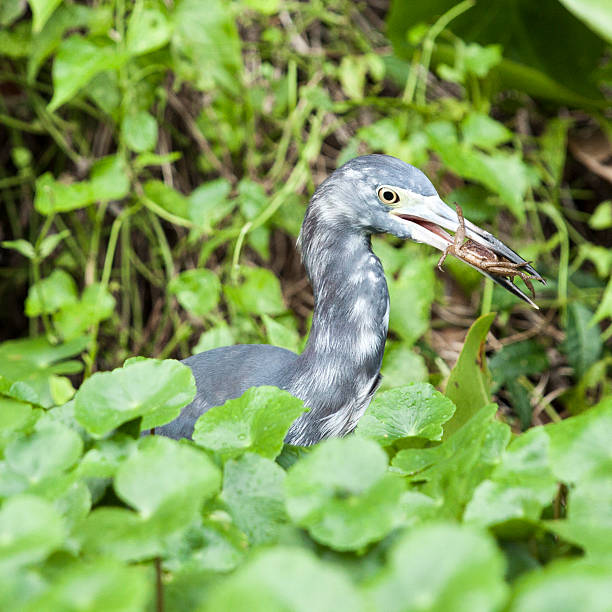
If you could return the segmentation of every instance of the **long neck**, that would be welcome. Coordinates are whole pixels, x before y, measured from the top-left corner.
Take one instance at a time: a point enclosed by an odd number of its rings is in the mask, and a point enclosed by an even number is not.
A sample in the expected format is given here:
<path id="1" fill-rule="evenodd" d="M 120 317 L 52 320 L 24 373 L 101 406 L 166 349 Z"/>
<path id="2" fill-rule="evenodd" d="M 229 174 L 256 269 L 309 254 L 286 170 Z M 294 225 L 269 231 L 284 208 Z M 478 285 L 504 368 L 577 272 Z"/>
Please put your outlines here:
<path id="1" fill-rule="evenodd" d="M 313 287 L 315 304 L 311 331 L 305 350 L 297 359 L 288 389 L 303 400 L 311 410 L 295 422 L 287 439 L 294 444 L 310 444 L 325 437 L 345 434 L 353 430 L 377 387 L 388 327 L 389 299 L 387 285 L 381 263 L 371 249 L 370 236 L 360 232 L 318 226 L 302 232 L 302 250 L 304 263 Z"/>

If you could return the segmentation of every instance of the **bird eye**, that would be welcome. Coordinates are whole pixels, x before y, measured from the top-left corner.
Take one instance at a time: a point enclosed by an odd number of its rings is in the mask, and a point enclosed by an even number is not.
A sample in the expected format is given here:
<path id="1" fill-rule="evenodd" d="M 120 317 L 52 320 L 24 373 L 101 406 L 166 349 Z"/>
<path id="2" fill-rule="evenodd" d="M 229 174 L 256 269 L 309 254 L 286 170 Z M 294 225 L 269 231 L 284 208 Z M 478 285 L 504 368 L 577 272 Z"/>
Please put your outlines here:
<path id="1" fill-rule="evenodd" d="M 397 192 L 392 189 L 384 186 L 379 188 L 377 193 L 378 197 L 382 203 L 389 205 L 397 203 L 399 200 L 399 196 Z"/>

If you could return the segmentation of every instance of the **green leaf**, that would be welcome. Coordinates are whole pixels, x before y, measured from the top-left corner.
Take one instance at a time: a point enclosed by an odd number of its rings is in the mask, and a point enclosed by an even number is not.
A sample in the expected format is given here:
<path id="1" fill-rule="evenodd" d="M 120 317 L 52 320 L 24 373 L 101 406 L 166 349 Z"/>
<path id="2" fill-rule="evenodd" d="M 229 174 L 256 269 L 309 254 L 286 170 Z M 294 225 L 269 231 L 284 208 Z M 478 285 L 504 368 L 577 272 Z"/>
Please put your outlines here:
<path id="1" fill-rule="evenodd" d="M 541 155 L 542 159 L 550 171 L 552 180 L 548 182 L 555 188 L 561 181 L 565 164 L 567 147 L 567 134 L 568 130 L 571 125 L 571 121 L 564 118 L 547 120 L 545 131 L 540 138 Z"/>
<path id="2" fill-rule="evenodd" d="M 223 0 L 209 0 L 204 4 L 198 0 L 181 0 L 175 4 L 173 13 L 175 26 L 171 46 L 175 60 L 175 69 L 180 77 L 190 82 L 200 89 L 207 90 L 219 85 L 231 92 L 238 93 L 242 68 L 241 45 L 234 17 Z"/>
<path id="3" fill-rule="evenodd" d="M 280 0 L 244 0 L 243 4 L 247 7 L 251 9 L 255 10 L 266 15 L 271 15 L 279 11 L 280 5 Z"/>
<path id="4" fill-rule="evenodd" d="M 157 143 L 158 131 L 156 119 L 144 110 L 133 114 L 126 115 L 121 124 L 121 134 L 127 146 L 133 151 L 138 153 L 153 150 Z"/>
<path id="5" fill-rule="evenodd" d="M 565 7 L 588 26 L 592 30 L 597 33 L 609 43 L 612 43 L 612 9 L 606 0 L 559 0 Z"/>
<path id="6" fill-rule="evenodd" d="M 1 435 L 15 431 L 21 428 L 30 421 L 32 414 L 32 406 L 27 403 L 6 397 L 0 396 L 0 440 L 2 439 Z"/>
<path id="7" fill-rule="evenodd" d="M 489 361 L 489 365 L 492 377 L 496 384 L 501 386 L 508 382 L 514 381 L 521 376 L 527 376 L 540 373 L 549 368 L 549 361 L 545 350 L 542 345 L 532 340 L 519 342 L 505 346 L 491 357 Z"/>
<path id="8" fill-rule="evenodd" d="M 499 145 L 512 139 L 512 132 L 502 124 L 483 114 L 473 112 L 468 114 L 462 123 L 462 130 L 464 142 L 470 146 L 477 146 L 486 149 L 494 149 Z"/>
<path id="9" fill-rule="evenodd" d="M 101 283 L 93 283 L 85 289 L 79 301 L 62 305 L 60 309 L 52 318 L 58 331 L 65 340 L 71 340 L 81 335 L 94 325 L 112 316 L 115 306 L 115 299 Z"/>
<path id="10" fill-rule="evenodd" d="M 438 502 L 444 515 L 457 518 L 461 516 L 476 487 L 491 474 L 509 440 L 510 430 L 508 426 L 493 420 L 497 407 L 492 403 L 480 410 L 466 423 L 440 445 L 427 448 L 412 448 L 401 450 L 395 455 L 392 464 L 395 471 L 406 474 L 408 480 L 417 483 L 418 490 L 430 496 Z"/>
<path id="11" fill-rule="evenodd" d="M 40 32 L 47 21 L 51 16 L 62 0 L 28 0 L 33 14 L 33 32 Z"/>
<path id="12" fill-rule="evenodd" d="M 501 462 L 492 473 L 491 478 L 482 482 L 476 489 L 467 507 L 463 518 L 465 522 L 474 523 L 483 527 L 503 523 L 510 520 L 521 519 L 537 521 L 544 507 L 551 503 L 557 488 L 556 479 L 551 472 L 548 455 L 549 439 L 542 428 L 531 430 L 517 438 L 512 442 L 501 457 Z"/>
<path id="13" fill-rule="evenodd" d="M 478 318 L 472 325 L 466 337 L 461 353 L 449 377 L 445 393 L 456 406 L 456 411 L 453 417 L 445 427 L 445 438 L 457 430 L 484 406 L 490 402 L 490 379 L 484 350 L 486 338 L 492 323 L 495 318 L 495 313 L 489 313 Z"/>
<path id="14" fill-rule="evenodd" d="M 53 313 L 64 306 L 78 302 L 76 282 L 66 271 L 59 269 L 55 269 L 50 276 L 35 283 L 29 289 L 25 304 L 25 314 L 29 317 L 35 317 L 40 315 Z"/>
<path id="15" fill-rule="evenodd" d="M 606 200 L 599 204 L 591 216 L 588 222 L 590 227 L 597 230 L 603 230 L 612 227 L 612 200 Z"/>
<path id="16" fill-rule="evenodd" d="M 30 609 L 39 612 L 56 612 L 60 610 L 67 612 L 85 611 L 89 612 L 139 612 L 145 608 L 147 602 L 152 596 L 152 588 L 145 567 L 127 567 L 122 564 L 105 559 L 97 559 L 92 562 L 75 564 L 63 569 L 45 593 L 33 601 Z"/>
<path id="17" fill-rule="evenodd" d="M 62 42 L 57 53 L 54 61 L 52 74 L 53 78 L 54 94 L 48 106 L 49 111 L 54 111 L 73 97 L 97 74 L 105 70 L 117 69 L 125 62 L 126 56 L 119 53 L 113 44 L 96 44 L 78 35 L 73 35 Z"/>
<path id="18" fill-rule="evenodd" d="M 289 469 L 286 480 L 286 505 L 289 516 L 297 524 L 306 528 L 314 539 L 337 550 L 356 550 L 372 542 L 380 540 L 390 532 L 400 517 L 399 500 L 404 488 L 400 479 L 387 472 L 387 456 L 377 443 L 357 437 L 326 440 L 316 447 L 312 452 Z"/>
<path id="19" fill-rule="evenodd" d="M 198 419 L 194 428 L 193 439 L 197 444 L 217 453 L 225 460 L 236 457 L 246 452 L 252 452 L 273 459 L 280 453 L 285 435 L 291 425 L 305 410 L 302 401 L 275 387 L 262 386 L 249 389 L 239 398 L 229 400 L 221 406 L 211 408 Z"/>
<path id="20" fill-rule="evenodd" d="M 209 232 L 236 207 L 236 201 L 228 198 L 231 187 L 230 183 L 225 179 L 222 178 L 211 181 L 205 183 L 196 188 L 188 197 L 188 214 L 190 219 L 199 227 L 205 231 Z"/>
<path id="21" fill-rule="evenodd" d="M 17 239 L 19 240 L 5 241 L 0 243 L 3 248 L 14 250 L 18 252 L 22 255 L 31 260 L 36 257 L 36 251 L 34 247 L 31 243 L 26 240 L 22 239 Z"/>
<path id="22" fill-rule="evenodd" d="M 567 336 L 564 347 L 570 365 L 574 368 L 577 378 L 582 377 L 588 368 L 599 359 L 603 347 L 603 343 L 597 326 L 589 324 L 594 315 L 591 310 L 579 302 L 571 302 L 568 307 L 568 315 L 566 332 Z"/>
<path id="23" fill-rule="evenodd" d="M 149 180 L 144 185 L 144 194 L 157 205 L 166 211 L 181 218 L 188 219 L 188 214 L 189 204 L 187 198 L 181 193 L 158 180 Z"/>
<path id="24" fill-rule="evenodd" d="M 183 445 L 174 440 L 157 435 L 139 439 L 137 450 L 121 464 L 115 476 L 114 487 L 117 494 L 121 499 L 139 511 L 142 517 L 146 519 L 157 514 L 157 518 L 163 517 L 163 527 L 169 531 L 187 526 L 195 517 L 199 511 L 204 500 L 215 494 L 220 487 L 221 475 L 218 469 L 205 454 L 198 449 Z"/>
<path id="25" fill-rule="evenodd" d="M 364 612 L 364 607 L 362 601 L 348 577 L 336 566 L 317 559 L 310 551 L 279 547 L 274 549 L 261 552 L 215 588 L 210 594 L 202 608 L 202 612 L 217 612 L 221 610 L 231 610 L 235 612 L 309 612 L 313 610 L 320 612 Z"/>
<path id="26" fill-rule="evenodd" d="M 198 316 L 203 316 L 212 310 L 217 306 L 220 297 L 221 285 L 219 280 L 215 273 L 207 269 L 195 269 L 182 272 L 176 277 L 172 279 L 168 287 L 168 291 L 172 294 L 176 296 L 180 304 L 189 312 Z"/>
<path id="27" fill-rule="evenodd" d="M 300 336 L 296 330 L 286 326 L 265 314 L 262 316 L 262 320 L 265 326 L 267 338 L 270 344 L 281 347 L 294 352 L 298 352 L 300 344 Z"/>
<path id="28" fill-rule="evenodd" d="M 441 440 L 443 431 L 442 424 L 449 420 L 455 411 L 453 403 L 428 383 L 414 383 L 388 391 L 377 394 L 359 423 L 357 433 L 362 436 L 372 439 L 382 446 L 387 446 L 399 439 L 411 437 L 418 437 L 430 440 Z"/>
<path id="29" fill-rule="evenodd" d="M 146 7 L 141 4 L 136 4 L 128 22 L 127 39 L 127 48 L 129 53 L 133 55 L 140 55 L 160 48 L 166 45 L 170 40 L 172 33 L 172 25 L 164 13 L 157 8 L 150 6 Z"/>
<path id="30" fill-rule="evenodd" d="M 469 612 L 500 611 L 508 590 L 503 580 L 504 570 L 504 561 L 492 538 L 486 534 L 469 527 L 452 524 L 424 525 L 411 531 L 397 542 L 391 552 L 388 566 L 366 585 L 366 594 L 370 600 L 373 608 L 387 612 L 402 612 L 407 610 Z"/>
<path id="31" fill-rule="evenodd" d="M 402 386 L 408 383 L 417 382 L 424 382 L 428 380 L 429 373 L 423 356 L 417 353 L 413 350 L 400 343 L 392 343 L 388 341 L 386 347 L 381 370 L 382 377 L 382 382 L 380 386 L 380 391 Z"/>
<path id="32" fill-rule="evenodd" d="M 65 529 L 59 514 L 52 504 L 38 497 L 29 495 L 21 495 L 12 497 L 5 501 L 0 510 L 0 570 L 4 574 L 11 568 L 22 566 L 42 561 L 50 553 L 61 545 L 65 536 Z"/>
<path id="33" fill-rule="evenodd" d="M 563 560 L 554 562 L 537 572 L 529 572 L 517 581 L 509 608 L 509 612 L 574 612 L 578 610 L 593 612 L 610 612 L 610 578 L 612 574 L 612 566 L 610 562 L 598 564 L 585 560 Z"/>
<path id="34" fill-rule="evenodd" d="M 608 397 L 599 404 L 580 415 L 566 419 L 558 423 L 546 426 L 545 430 L 550 438 L 550 454 L 552 470 L 556 477 L 563 482 L 574 484 L 593 475 L 612 470 L 612 454 L 610 450 L 610 439 L 612 439 L 612 398 Z"/>
<path id="35" fill-rule="evenodd" d="M 110 556 L 127 561 L 137 561 L 152 558 L 161 554 L 163 545 L 155 525 L 129 510 L 115 507 L 103 507 L 93 510 L 74 530 L 74 537 L 86 555 L 102 557 Z"/>
<path id="36" fill-rule="evenodd" d="M 562 538 L 583 548 L 591 558 L 609 558 L 612 547 L 612 478 L 604 472 L 600 475 L 582 480 L 575 485 L 570 491 L 566 519 L 547 522 L 547 527 Z"/>
<path id="37" fill-rule="evenodd" d="M 254 268 L 243 266 L 241 269 L 242 283 L 237 286 L 224 285 L 224 292 L 228 300 L 243 312 L 260 315 L 266 314 L 275 315 L 285 312 L 286 308 L 283 301 L 279 279 L 270 270 L 262 268 Z"/>
<path id="38" fill-rule="evenodd" d="M 59 474 L 73 466 L 81 456 L 83 449 L 83 444 L 81 439 L 75 431 L 57 422 L 45 424 L 30 434 L 16 439 L 6 447 L 5 454 L 7 464 L 17 473 L 26 477 L 32 486 L 46 479 Z"/>
<path id="39" fill-rule="evenodd" d="M 246 534 L 251 545 L 274 543 L 278 538 L 280 529 L 287 521 L 284 500 L 284 490 L 285 472 L 279 465 L 270 459 L 251 453 L 246 453 L 240 458 L 227 461 L 224 468 L 223 489 L 221 496 L 236 526 Z"/>
<path id="40" fill-rule="evenodd" d="M 394 281 L 390 280 L 389 289 L 391 305 L 389 326 L 391 330 L 399 334 L 406 344 L 413 344 L 429 327 L 431 305 L 434 299 L 435 283 L 434 267 L 430 258 L 424 259 L 413 259 L 402 268 L 398 279 Z"/>
<path id="41" fill-rule="evenodd" d="M 40 244 L 39 251 L 40 257 L 43 259 L 50 255 L 53 251 L 60 243 L 64 238 L 70 235 L 70 230 L 64 230 L 58 233 L 50 235 L 44 238 Z"/>
<path id="42" fill-rule="evenodd" d="M 87 206 L 98 201 L 106 201 L 116 199 L 122 199 L 129 191 L 129 181 L 124 159 L 117 154 L 99 159 L 92 168 L 91 175 L 91 180 L 67 184 L 55 180 L 49 171 L 36 179 L 35 209 L 45 215 L 61 212 L 66 212 Z"/>
<path id="43" fill-rule="evenodd" d="M 147 359 L 116 369 L 111 372 L 96 373 L 85 381 L 75 396 L 75 418 L 93 436 L 103 436 L 125 422 L 160 411 L 164 417 L 155 421 L 143 423 L 143 430 L 167 423 L 178 416 L 182 407 L 192 401 L 196 392 L 195 384 L 190 368 L 174 360 L 161 360 Z"/>
<path id="44" fill-rule="evenodd" d="M 0 26 L 10 26 L 26 11 L 26 4 L 21 0 L 5 0 L 0 6 Z"/>
<path id="45" fill-rule="evenodd" d="M 196 345 L 193 349 L 193 354 L 195 354 L 216 348 L 231 345 L 235 343 L 235 337 L 231 328 L 224 322 L 223 322 L 210 329 L 202 333 Z"/>

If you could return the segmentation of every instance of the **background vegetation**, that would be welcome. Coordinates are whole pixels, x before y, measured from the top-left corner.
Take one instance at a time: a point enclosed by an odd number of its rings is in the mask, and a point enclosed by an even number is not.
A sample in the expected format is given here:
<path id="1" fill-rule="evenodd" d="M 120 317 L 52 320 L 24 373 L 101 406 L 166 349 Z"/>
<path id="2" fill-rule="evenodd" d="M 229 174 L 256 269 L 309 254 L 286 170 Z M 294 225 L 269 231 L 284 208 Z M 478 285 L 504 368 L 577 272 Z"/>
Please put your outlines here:
<path id="1" fill-rule="evenodd" d="M 0 608 L 10 610 L 372 610 L 610 610 L 612 487 L 611 473 L 612 159 L 610 114 L 612 10 L 596 0 L 393 2 L 242 0 L 103 0 L 91 2 L 5 0 L 0 6 L 0 338 L 0 568 Z M 369 152 L 386 152 L 423 168 L 448 203 L 461 203 L 466 215 L 532 260 L 549 284 L 538 292 L 539 313 L 484 282 L 479 274 L 449 257 L 442 275 L 435 270 L 436 253 L 426 247 L 377 237 L 373 244 L 387 271 L 392 305 L 382 389 L 355 437 L 323 444 L 309 453 L 280 448 L 285 431 L 303 406 L 272 388 L 249 393 L 200 419 L 193 444 L 138 436 L 138 431 L 170 421 L 195 393 L 189 370 L 172 360 L 128 359 L 136 355 L 164 359 L 238 342 L 268 342 L 299 351 L 307 332 L 313 299 L 294 245 L 308 197 L 319 182 L 344 160 Z M 485 341 L 489 366 L 478 357 Z"/>

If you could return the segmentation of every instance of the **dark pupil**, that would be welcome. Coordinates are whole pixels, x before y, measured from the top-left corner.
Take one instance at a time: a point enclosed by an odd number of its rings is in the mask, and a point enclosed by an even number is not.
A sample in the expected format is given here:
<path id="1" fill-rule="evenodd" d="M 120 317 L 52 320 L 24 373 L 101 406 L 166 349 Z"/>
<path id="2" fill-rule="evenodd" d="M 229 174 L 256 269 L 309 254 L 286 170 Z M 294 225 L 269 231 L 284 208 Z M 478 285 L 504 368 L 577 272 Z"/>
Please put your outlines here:
<path id="1" fill-rule="evenodd" d="M 394 193 L 390 191 L 384 191 L 383 194 L 383 199 L 387 201 L 393 201 L 394 197 Z"/>

